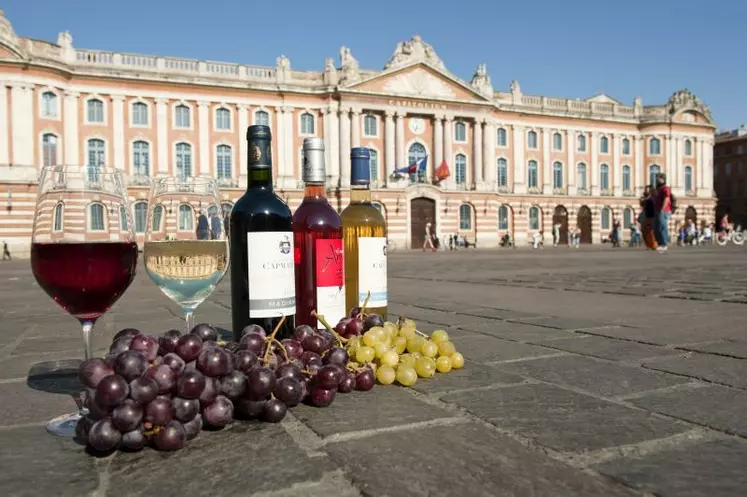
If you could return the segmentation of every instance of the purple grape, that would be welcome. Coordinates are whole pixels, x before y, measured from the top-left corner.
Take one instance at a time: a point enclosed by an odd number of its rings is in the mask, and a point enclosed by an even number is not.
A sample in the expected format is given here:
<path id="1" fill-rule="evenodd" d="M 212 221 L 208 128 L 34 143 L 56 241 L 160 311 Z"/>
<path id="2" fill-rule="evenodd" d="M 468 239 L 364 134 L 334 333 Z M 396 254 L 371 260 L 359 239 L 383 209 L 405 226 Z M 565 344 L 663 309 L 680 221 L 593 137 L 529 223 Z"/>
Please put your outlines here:
<path id="1" fill-rule="evenodd" d="M 284 364 L 278 367 L 275 372 L 276 378 L 279 379 L 286 377 L 289 377 L 299 381 L 303 378 L 303 374 L 301 369 L 297 366 L 289 363 L 288 364 Z"/>
<path id="2" fill-rule="evenodd" d="M 315 330 L 311 327 L 307 325 L 298 325 L 294 330 L 293 335 L 293 339 L 300 343 L 303 343 L 304 339 L 310 336 L 315 335 Z"/>
<path id="3" fill-rule="evenodd" d="M 313 352 L 320 355 L 323 351 L 325 343 L 324 339 L 318 335 L 310 335 L 303 340 L 302 345 L 305 351 L 309 351 Z"/>
<path id="4" fill-rule="evenodd" d="M 200 397 L 206 385 L 206 380 L 204 375 L 198 371 L 186 371 L 176 380 L 176 394 L 180 397 L 187 399 L 195 399 Z"/>
<path id="5" fill-rule="evenodd" d="M 121 434 L 114 426 L 110 417 L 106 417 L 93 424 L 89 431 L 87 440 L 90 447 L 99 452 L 108 452 L 116 448 L 119 444 L 121 440 Z"/>
<path id="6" fill-rule="evenodd" d="M 289 359 L 299 359 L 304 351 L 301 342 L 293 339 L 285 339 L 281 342 L 284 347 Z"/>
<path id="7" fill-rule="evenodd" d="M 353 336 L 357 336 L 362 334 L 364 330 L 364 325 L 362 319 L 354 318 L 349 321 L 346 326 L 344 336 L 347 337 Z"/>
<path id="8" fill-rule="evenodd" d="M 114 374 L 113 368 L 108 365 L 107 362 L 99 358 L 93 358 L 85 361 L 80 365 L 78 373 L 79 378 L 84 385 L 89 388 L 96 388 L 100 381 L 107 376 Z"/>
<path id="9" fill-rule="evenodd" d="M 305 378 L 300 382 L 301 388 L 301 397 L 302 401 L 307 398 L 307 397 L 309 393 L 309 380 Z"/>
<path id="10" fill-rule="evenodd" d="M 129 387 L 129 395 L 131 399 L 141 405 L 147 404 L 153 401 L 158 395 L 158 383 L 153 378 L 145 377 L 139 377 L 130 382 Z"/>
<path id="11" fill-rule="evenodd" d="M 326 351 L 332 347 L 334 340 L 333 335 L 329 332 L 325 330 L 320 330 L 318 333 L 320 337 L 322 337 L 323 344 L 322 345 L 322 352 L 321 353 Z"/>
<path id="12" fill-rule="evenodd" d="M 176 347 L 177 342 L 181 335 L 181 333 L 177 330 L 173 329 L 165 332 L 162 336 L 158 338 L 159 348 L 159 355 L 165 355 L 174 352 Z"/>
<path id="13" fill-rule="evenodd" d="M 277 423 L 281 421 L 285 416 L 287 412 L 287 406 L 281 401 L 277 399 L 270 399 L 265 403 L 264 408 L 262 414 L 262 419 L 268 422 Z"/>
<path id="14" fill-rule="evenodd" d="M 333 401 L 335 397 L 335 390 L 330 389 L 326 389 L 320 386 L 317 386 L 312 389 L 310 396 L 310 400 L 311 404 L 317 407 L 325 407 L 330 405 Z"/>
<path id="15" fill-rule="evenodd" d="M 339 383 L 338 386 L 338 391 L 342 393 L 349 393 L 356 389 L 356 380 L 355 376 L 346 371 L 345 375 Z"/>
<path id="16" fill-rule="evenodd" d="M 219 379 L 220 387 L 220 393 L 233 400 L 243 395 L 246 388 L 247 378 L 245 374 L 239 371 L 235 370 Z"/>
<path id="17" fill-rule="evenodd" d="M 254 367 L 259 363 L 257 355 L 253 352 L 248 350 L 239 350 L 234 354 L 235 360 L 235 368 L 240 371 L 246 374 Z"/>
<path id="18" fill-rule="evenodd" d="M 359 306 L 355 306 L 350 309 L 349 316 L 351 318 L 356 318 L 361 314 L 362 310 L 363 309 Z"/>
<path id="19" fill-rule="evenodd" d="M 336 333 L 337 333 L 342 336 L 346 335 L 345 334 L 345 330 L 347 325 L 352 318 L 346 317 L 344 317 L 340 319 L 340 320 L 336 325 L 334 329 Z"/>
<path id="20" fill-rule="evenodd" d="M 339 375 L 340 381 L 342 381 L 347 373 L 346 367 L 340 364 L 336 363 L 331 363 L 327 365 L 333 367 L 337 370 Z"/>
<path id="21" fill-rule="evenodd" d="M 129 382 L 142 375 L 148 367 L 148 361 L 144 355 L 144 354 L 136 350 L 129 350 L 117 356 L 115 360 L 114 367 L 115 373 L 123 377 Z"/>
<path id="22" fill-rule="evenodd" d="M 316 376 L 319 370 L 323 367 L 321 363 L 321 358 L 320 360 L 316 360 L 312 361 L 307 365 L 306 366 L 305 370 L 312 376 Z"/>
<path id="23" fill-rule="evenodd" d="M 333 347 L 327 351 L 323 357 L 323 363 L 325 364 L 336 363 L 334 364 L 346 365 L 349 359 L 348 353 L 344 348 L 338 347 Z"/>
<path id="24" fill-rule="evenodd" d="M 203 340 L 202 350 L 204 350 L 208 348 L 221 348 L 218 342 L 211 340 L 205 340 L 204 342 Z"/>
<path id="25" fill-rule="evenodd" d="M 141 335 L 143 334 L 134 336 L 130 345 L 130 350 L 135 350 L 141 352 L 149 362 L 155 360 L 158 354 L 158 350 L 159 346 L 158 341 L 155 337 L 148 335 Z"/>
<path id="26" fill-rule="evenodd" d="M 245 391 L 245 396 L 252 400 L 263 400 L 267 398 L 274 389 L 276 380 L 274 372 L 270 368 L 258 366 L 251 370 L 247 376 L 247 387 Z"/>
<path id="27" fill-rule="evenodd" d="M 133 336 L 122 336 L 116 340 L 112 343 L 109 350 L 109 354 L 116 356 L 130 349 L 130 345 L 133 339 Z"/>
<path id="28" fill-rule="evenodd" d="M 196 371 L 197 369 L 196 364 L 196 360 L 194 360 L 185 363 L 185 371 Z"/>
<path id="29" fill-rule="evenodd" d="M 384 321 L 382 317 L 376 314 L 369 314 L 364 321 L 364 331 L 368 331 L 371 327 L 384 327 Z"/>
<path id="30" fill-rule="evenodd" d="M 301 360 L 305 366 L 318 360 L 319 365 L 323 365 L 322 358 L 318 353 L 306 350 L 302 355 Z"/>
<path id="31" fill-rule="evenodd" d="M 89 411 L 87 415 L 94 421 L 97 421 L 111 415 L 112 408 L 110 407 L 102 406 L 96 401 L 96 397 L 95 393 L 90 396 L 86 404 Z"/>
<path id="32" fill-rule="evenodd" d="M 218 333 L 216 329 L 212 326 L 206 323 L 199 323 L 189 332 L 198 336 L 204 341 L 218 341 Z"/>
<path id="33" fill-rule="evenodd" d="M 186 441 L 186 432 L 182 423 L 172 420 L 160 430 L 158 432 L 153 441 L 154 446 L 159 450 L 164 451 L 175 451 L 183 448 Z"/>
<path id="34" fill-rule="evenodd" d="M 112 339 L 112 343 L 123 337 L 129 337 L 131 338 L 142 333 L 138 330 L 133 328 L 124 328 L 115 334 Z"/>
<path id="35" fill-rule="evenodd" d="M 172 399 L 172 403 L 174 410 L 174 418 L 181 422 L 185 423 L 191 421 L 199 412 L 200 404 L 198 399 L 186 399 L 179 397 L 175 397 Z"/>
<path id="36" fill-rule="evenodd" d="M 144 431 L 142 425 L 141 426 L 131 431 L 122 434 L 121 446 L 124 449 L 132 451 L 137 451 L 142 449 L 146 444 L 147 440 L 144 434 Z"/>
<path id="37" fill-rule="evenodd" d="M 163 356 L 163 364 L 169 367 L 173 370 L 175 374 L 179 375 L 185 370 L 186 364 L 184 360 L 175 353 L 171 352 Z"/>
<path id="38" fill-rule="evenodd" d="M 165 426 L 174 418 L 174 408 L 171 401 L 165 398 L 157 398 L 145 406 L 144 413 L 144 421 L 157 426 Z"/>
<path id="39" fill-rule="evenodd" d="M 202 341 L 199 336 L 192 334 L 186 334 L 178 339 L 174 352 L 186 362 L 188 363 L 196 359 L 201 351 Z"/>
<path id="40" fill-rule="evenodd" d="M 95 400 L 101 407 L 112 408 L 122 402 L 127 396 L 129 392 L 128 384 L 122 376 L 114 374 L 106 377 L 101 380 L 96 387 Z"/>
<path id="41" fill-rule="evenodd" d="M 243 419 L 251 419 L 260 417 L 263 411 L 266 400 L 260 400 L 256 401 L 244 398 L 234 401 L 234 405 L 235 411 L 234 415 L 238 418 Z"/>
<path id="42" fill-rule="evenodd" d="M 264 339 L 267 335 L 265 330 L 261 326 L 254 324 L 250 324 L 243 329 L 240 336 L 242 338 L 247 335 L 253 333 L 259 334 Z"/>
<path id="43" fill-rule="evenodd" d="M 206 348 L 201 351 L 197 359 L 197 369 L 206 376 L 213 377 L 218 377 L 226 375 L 232 371 L 233 367 L 233 363 L 229 353 L 222 349 L 217 348 Z"/>
<path id="44" fill-rule="evenodd" d="M 199 396 L 199 400 L 202 406 L 204 407 L 214 402 L 216 398 L 220 392 L 220 381 L 216 378 L 202 377 L 205 378 L 205 383 L 204 388 Z"/>
<path id="45" fill-rule="evenodd" d="M 265 348 L 265 341 L 264 337 L 259 334 L 255 333 L 249 333 L 241 338 L 239 345 L 242 350 L 249 350 L 253 352 L 259 356 L 264 352 Z"/>
<path id="46" fill-rule="evenodd" d="M 186 434 L 186 440 L 188 441 L 194 439 L 199 433 L 202 427 L 202 416 L 198 413 L 192 420 L 188 422 L 183 424 Z"/>
<path id="47" fill-rule="evenodd" d="M 210 426 L 218 428 L 225 426 L 233 421 L 233 404 L 226 396 L 218 395 L 214 402 L 204 408 L 202 413 L 204 421 Z"/>
<path id="48" fill-rule="evenodd" d="M 302 382 L 290 377 L 285 377 L 278 380 L 275 387 L 274 392 L 275 397 L 284 403 L 288 407 L 292 408 L 299 404 L 302 400 L 304 395 L 304 390 L 302 386 Z"/>
<path id="49" fill-rule="evenodd" d="M 369 369 L 365 369 L 357 374 L 355 378 L 355 388 L 360 391 L 367 391 L 371 390 L 374 386 L 374 376 L 373 371 Z"/>
<path id="50" fill-rule="evenodd" d="M 135 430 L 141 423 L 143 419 L 143 411 L 140 405 L 130 399 L 127 399 L 113 410 L 111 418 L 112 422 L 116 429 L 123 433 Z"/>
<path id="51" fill-rule="evenodd" d="M 154 360 L 150 362 L 150 365 L 153 366 L 159 366 L 163 364 L 163 357 L 161 356 L 157 356 Z"/>
<path id="52" fill-rule="evenodd" d="M 319 386 L 325 389 L 337 389 L 341 376 L 339 369 L 331 364 L 321 368 L 316 375 L 316 381 Z"/>
<path id="53" fill-rule="evenodd" d="M 162 365 L 155 367 L 151 367 L 146 370 L 144 376 L 149 377 L 155 380 L 158 386 L 158 394 L 165 394 L 169 392 L 174 388 L 176 377 L 176 375 L 170 367 L 166 365 Z"/>
<path id="54" fill-rule="evenodd" d="M 75 430 L 75 438 L 84 443 L 87 444 L 88 434 L 95 421 L 88 416 L 84 416 L 78 420 Z"/>

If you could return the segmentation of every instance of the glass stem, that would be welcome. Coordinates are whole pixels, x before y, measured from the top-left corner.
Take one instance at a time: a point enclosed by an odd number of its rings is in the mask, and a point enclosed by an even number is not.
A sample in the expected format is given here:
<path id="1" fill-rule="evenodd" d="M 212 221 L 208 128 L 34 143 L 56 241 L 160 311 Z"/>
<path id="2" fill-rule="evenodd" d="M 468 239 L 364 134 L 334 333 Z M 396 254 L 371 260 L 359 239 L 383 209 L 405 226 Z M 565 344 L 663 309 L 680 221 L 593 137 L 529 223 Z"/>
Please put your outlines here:
<path id="1" fill-rule="evenodd" d="M 186 311 L 185 314 L 186 329 L 186 333 L 189 333 L 194 327 L 194 311 Z"/>
<path id="2" fill-rule="evenodd" d="M 91 336 L 94 324 L 94 321 L 82 321 L 82 332 L 84 344 L 85 361 L 93 357 L 92 344 Z"/>

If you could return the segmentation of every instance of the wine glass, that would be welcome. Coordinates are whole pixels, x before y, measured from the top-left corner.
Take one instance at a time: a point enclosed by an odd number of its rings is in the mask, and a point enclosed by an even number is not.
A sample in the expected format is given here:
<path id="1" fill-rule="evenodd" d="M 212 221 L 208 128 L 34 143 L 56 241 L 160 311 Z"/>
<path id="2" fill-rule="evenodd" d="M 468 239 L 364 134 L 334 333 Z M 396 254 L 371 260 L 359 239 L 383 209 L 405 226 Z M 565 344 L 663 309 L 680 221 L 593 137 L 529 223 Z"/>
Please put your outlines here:
<path id="1" fill-rule="evenodd" d="M 146 271 L 162 292 L 183 308 L 187 333 L 194 327 L 193 317 L 196 309 L 214 290 L 225 274 L 229 263 L 228 242 L 221 213 L 219 191 L 215 179 L 196 177 L 179 177 L 158 178 L 152 186 L 148 210 L 144 255 Z"/>
<path id="2" fill-rule="evenodd" d="M 132 219 L 128 204 L 126 188 L 121 171 L 105 166 L 60 166 L 46 166 L 41 171 L 34 217 L 31 251 L 31 269 L 40 287 L 58 304 L 82 323 L 85 360 L 92 357 L 91 335 L 94 323 L 122 296 L 135 277 L 138 254 Z M 79 412 L 58 417 L 48 422 L 47 431 L 58 436 L 73 436 L 79 419 L 88 412 L 81 406 Z"/>

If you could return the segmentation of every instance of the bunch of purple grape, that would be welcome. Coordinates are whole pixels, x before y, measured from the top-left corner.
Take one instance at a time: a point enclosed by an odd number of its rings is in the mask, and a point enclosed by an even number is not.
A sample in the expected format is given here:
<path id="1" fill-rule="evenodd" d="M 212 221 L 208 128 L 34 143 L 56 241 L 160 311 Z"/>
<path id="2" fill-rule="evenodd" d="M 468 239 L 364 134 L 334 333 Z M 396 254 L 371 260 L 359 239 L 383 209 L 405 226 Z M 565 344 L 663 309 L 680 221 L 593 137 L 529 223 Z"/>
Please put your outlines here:
<path id="1" fill-rule="evenodd" d="M 344 338 L 348 338 L 361 335 L 366 331 L 374 327 L 379 327 L 384 326 L 385 320 L 380 316 L 373 313 L 369 314 L 365 312 L 365 307 L 353 307 L 350 311 L 349 316 L 341 318 L 334 328 L 335 332 Z"/>

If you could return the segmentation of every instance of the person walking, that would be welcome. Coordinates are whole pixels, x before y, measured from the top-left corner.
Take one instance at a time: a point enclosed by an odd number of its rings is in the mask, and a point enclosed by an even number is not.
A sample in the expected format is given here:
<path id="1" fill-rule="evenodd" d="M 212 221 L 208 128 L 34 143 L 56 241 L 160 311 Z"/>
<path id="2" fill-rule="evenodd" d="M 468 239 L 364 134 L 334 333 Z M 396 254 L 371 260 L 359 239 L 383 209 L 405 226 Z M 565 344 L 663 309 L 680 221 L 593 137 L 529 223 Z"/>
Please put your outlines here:
<path id="1" fill-rule="evenodd" d="M 655 250 L 658 246 L 654 232 L 655 205 L 653 195 L 653 188 L 650 186 L 646 186 L 642 197 L 640 201 L 641 211 L 639 218 L 641 225 L 644 244 L 650 250 Z"/>
<path id="2" fill-rule="evenodd" d="M 210 225 L 208 219 L 202 210 L 200 209 L 197 221 L 197 228 L 196 230 L 197 240 L 206 240 L 210 239 Z"/>
<path id="3" fill-rule="evenodd" d="M 425 228 L 425 238 L 423 244 L 423 251 L 426 251 L 427 248 L 434 252 L 437 250 L 434 246 L 433 241 L 432 222 L 427 222 Z"/>
<path id="4" fill-rule="evenodd" d="M 2 260 L 12 260 L 12 258 L 6 241 L 3 241 L 3 253 Z"/>
<path id="5" fill-rule="evenodd" d="M 657 188 L 655 195 L 655 208 L 656 212 L 655 225 L 655 235 L 658 246 L 657 250 L 663 252 L 668 249 L 669 239 L 669 228 L 668 224 L 672 211 L 672 197 L 671 190 L 666 183 L 666 177 L 665 173 L 660 173 L 656 175 Z"/>

